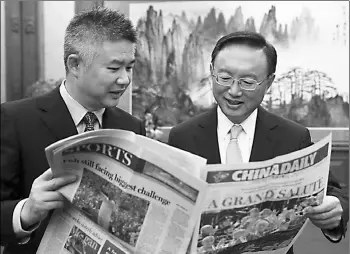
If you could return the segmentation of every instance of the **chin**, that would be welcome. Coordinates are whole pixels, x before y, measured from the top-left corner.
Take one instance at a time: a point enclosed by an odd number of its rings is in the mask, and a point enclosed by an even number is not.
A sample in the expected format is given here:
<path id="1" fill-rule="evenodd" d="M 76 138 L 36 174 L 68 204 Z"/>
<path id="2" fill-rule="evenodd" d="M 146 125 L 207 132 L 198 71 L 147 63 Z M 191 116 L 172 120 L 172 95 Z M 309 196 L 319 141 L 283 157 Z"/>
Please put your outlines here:
<path id="1" fill-rule="evenodd" d="M 110 100 L 107 102 L 103 103 L 103 105 L 105 108 L 109 108 L 116 107 L 119 103 L 119 98 L 115 100 Z"/>
<path id="2" fill-rule="evenodd" d="M 228 109 L 226 108 L 224 112 L 227 117 L 228 118 L 232 121 L 236 123 L 240 123 L 245 120 L 246 116 L 245 112 L 244 112 L 241 110 L 236 110 Z"/>

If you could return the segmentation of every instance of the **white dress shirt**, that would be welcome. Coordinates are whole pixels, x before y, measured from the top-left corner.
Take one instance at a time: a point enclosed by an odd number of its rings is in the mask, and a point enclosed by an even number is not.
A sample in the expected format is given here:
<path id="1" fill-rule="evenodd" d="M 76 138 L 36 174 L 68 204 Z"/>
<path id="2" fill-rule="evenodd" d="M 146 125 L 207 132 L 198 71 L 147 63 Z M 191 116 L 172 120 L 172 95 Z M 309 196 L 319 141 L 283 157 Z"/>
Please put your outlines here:
<path id="1" fill-rule="evenodd" d="M 77 133 L 83 133 L 86 126 L 82 120 L 85 114 L 89 111 L 79 103 L 73 98 L 71 96 L 68 92 L 65 87 L 65 79 L 61 84 L 59 90 L 62 97 L 68 109 L 77 129 Z M 20 201 L 16 206 L 14 210 L 13 217 L 13 226 L 15 235 L 19 238 L 18 244 L 23 244 L 27 243 L 30 239 L 31 233 L 37 229 L 40 223 L 36 224 L 28 230 L 23 230 L 21 223 L 20 215 L 22 210 L 23 206 L 27 200 L 27 198 Z M 93 112 L 97 116 L 98 122 L 95 123 L 94 128 L 96 130 L 102 128 L 102 118 L 105 108 Z"/>
<path id="2" fill-rule="evenodd" d="M 257 114 L 257 109 L 255 109 L 247 119 L 243 121 L 240 125 L 241 125 L 243 129 L 240 133 L 237 138 L 239 149 L 240 147 L 243 163 L 249 162 L 252 147 L 256 124 Z M 221 161 L 222 164 L 226 164 L 226 153 L 228 145 L 230 140 L 230 136 L 229 132 L 234 124 L 230 121 L 222 111 L 220 107 L 217 107 L 218 123 L 217 127 L 217 131 L 219 150 Z"/>
<path id="3" fill-rule="evenodd" d="M 86 126 L 84 122 L 82 120 L 85 115 L 85 114 L 89 111 L 73 98 L 71 96 L 66 89 L 64 83 L 66 81 L 63 81 L 60 87 L 60 93 L 69 111 L 77 129 L 78 133 L 83 133 Z M 97 111 L 91 111 L 97 116 L 98 122 L 95 123 L 94 129 L 96 130 L 101 128 L 102 126 L 102 117 L 105 110 L 105 108 L 103 108 Z"/>

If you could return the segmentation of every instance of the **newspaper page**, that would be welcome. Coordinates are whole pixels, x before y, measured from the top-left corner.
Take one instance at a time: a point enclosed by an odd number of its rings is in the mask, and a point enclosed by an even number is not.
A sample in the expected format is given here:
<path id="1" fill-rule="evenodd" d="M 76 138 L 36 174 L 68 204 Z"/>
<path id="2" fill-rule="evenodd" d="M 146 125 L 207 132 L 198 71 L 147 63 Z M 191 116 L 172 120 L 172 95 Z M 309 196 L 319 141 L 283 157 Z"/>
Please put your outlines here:
<path id="1" fill-rule="evenodd" d="M 221 254 L 225 253 L 285 254 L 298 237 L 308 220 L 302 212 L 306 207 L 321 204 L 326 193 L 330 163 L 331 149 L 331 134 L 326 138 L 307 148 L 266 161 L 232 165 L 225 164 L 217 165 L 207 165 L 203 177 L 209 184 L 208 198 L 206 200 L 197 225 L 191 245 L 191 253 Z"/>
<path id="2" fill-rule="evenodd" d="M 175 163 L 170 155 L 177 152 L 174 148 L 170 147 L 170 151 L 164 151 L 168 145 L 162 145 L 162 150 L 155 150 L 156 145 L 149 145 L 156 140 L 138 142 L 137 134 L 124 137 L 123 131 L 101 130 L 101 135 L 96 131 L 84 135 L 80 138 L 70 138 L 66 143 L 62 142 L 60 146 L 53 145 L 47 148 L 47 156 L 55 176 L 69 173 L 78 175 L 78 181 L 59 190 L 72 205 L 71 209 L 55 212 L 51 219 L 37 253 L 51 253 L 46 251 L 49 246 L 58 245 L 57 250 L 67 253 L 65 245 L 73 231 L 80 230 L 99 245 L 98 251 L 92 253 L 107 253 L 103 247 L 111 244 L 122 251 L 114 253 L 185 253 L 194 229 L 207 189 L 207 183 L 184 170 L 182 162 Z M 188 153 L 186 157 L 187 165 L 196 170 L 205 166 L 207 160 Z M 98 233 L 99 237 L 92 235 L 82 224 Z M 179 156 L 184 152 L 179 150 Z M 82 222 L 80 226 L 76 221 Z M 67 222 L 57 223 L 62 220 Z"/>

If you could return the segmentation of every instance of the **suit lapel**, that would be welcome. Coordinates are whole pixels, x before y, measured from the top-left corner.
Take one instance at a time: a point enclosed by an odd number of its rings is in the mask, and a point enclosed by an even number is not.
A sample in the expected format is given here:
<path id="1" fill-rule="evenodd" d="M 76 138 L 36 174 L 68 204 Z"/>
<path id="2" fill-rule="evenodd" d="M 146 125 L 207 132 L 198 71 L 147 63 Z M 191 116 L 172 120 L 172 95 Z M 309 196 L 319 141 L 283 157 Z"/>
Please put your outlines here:
<path id="1" fill-rule="evenodd" d="M 50 130 L 57 140 L 60 140 L 73 135 L 77 134 L 76 127 L 68 109 L 60 94 L 59 90 L 59 86 L 51 92 L 43 96 L 37 98 L 37 106 L 41 113 L 41 118 Z"/>
<path id="2" fill-rule="evenodd" d="M 197 127 L 199 129 L 196 131 L 195 138 L 196 148 L 200 156 L 207 158 L 207 164 L 216 164 L 221 163 L 218 144 L 217 129 L 217 108 L 215 107 L 207 111 L 207 115 L 203 116 Z"/>
<path id="3" fill-rule="evenodd" d="M 273 129 L 278 126 L 271 116 L 271 114 L 261 107 L 258 108 L 258 113 L 255 131 L 254 136 L 253 145 L 249 162 L 260 161 L 270 159 L 274 157 L 274 148 Z"/>

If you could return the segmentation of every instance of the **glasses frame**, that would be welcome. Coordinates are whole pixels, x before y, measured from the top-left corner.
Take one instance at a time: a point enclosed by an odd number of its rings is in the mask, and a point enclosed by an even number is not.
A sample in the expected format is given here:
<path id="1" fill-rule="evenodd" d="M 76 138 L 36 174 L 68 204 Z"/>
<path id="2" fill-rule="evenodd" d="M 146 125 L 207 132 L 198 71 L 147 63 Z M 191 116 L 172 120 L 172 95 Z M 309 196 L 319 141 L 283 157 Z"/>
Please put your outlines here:
<path id="1" fill-rule="evenodd" d="M 218 80 L 218 73 L 214 74 L 214 70 L 215 70 L 213 66 L 211 65 L 213 72 L 211 74 L 214 78 L 215 76 L 215 81 L 221 86 L 226 87 L 230 87 L 235 83 L 233 82 L 237 81 L 239 86 L 242 90 L 251 91 L 257 90 L 256 89 L 257 87 L 267 80 L 272 76 L 275 74 L 273 73 L 269 75 L 264 79 L 260 81 L 256 81 L 255 79 L 256 83 L 254 89 L 250 89 L 244 88 L 241 86 L 241 81 L 242 83 L 243 78 L 238 79 L 234 79 L 232 76 L 228 75 L 229 76 L 232 78 L 232 83 L 229 85 L 225 85 L 221 84 Z"/>

